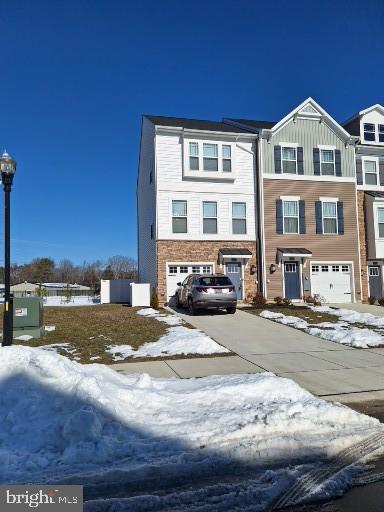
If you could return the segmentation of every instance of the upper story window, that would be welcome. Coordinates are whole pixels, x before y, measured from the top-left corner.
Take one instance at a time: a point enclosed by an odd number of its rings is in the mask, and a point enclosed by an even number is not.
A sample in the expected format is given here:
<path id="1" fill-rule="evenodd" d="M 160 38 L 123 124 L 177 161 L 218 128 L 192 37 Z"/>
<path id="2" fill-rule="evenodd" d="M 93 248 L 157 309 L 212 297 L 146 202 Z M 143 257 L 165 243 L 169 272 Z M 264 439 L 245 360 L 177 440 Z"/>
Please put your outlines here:
<path id="1" fill-rule="evenodd" d="M 173 200 L 172 203 L 172 233 L 187 233 L 187 201 L 183 200 Z"/>
<path id="2" fill-rule="evenodd" d="M 203 146 L 203 167 L 204 171 L 218 171 L 218 144 L 204 143 Z"/>
<path id="3" fill-rule="evenodd" d="M 232 168 L 231 150 L 231 146 L 229 145 L 224 145 L 223 143 L 222 148 L 222 168 L 223 172 L 231 172 Z"/>
<path id="4" fill-rule="evenodd" d="M 284 234 L 297 234 L 299 231 L 299 209 L 297 200 L 283 200 L 283 229 Z"/>
<path id="5" fill-rule="evenodd" d="M 282 150 L 282 154 L 281 158 L 282 162 L 282 172 L 285 173 L 292 173 L 296 174 L 297 172 L 297 149 L 294 147 L 284 147 L 283 145 Z"/>
<path id="6" fill-rule="evenodd" d="M 189 162 L 190 170 L 199 170 L 199 148 L 198 143 L 194 142 L 190 142 L 189 145 Z"/>
<path id="7" fill-rule="evenodd" d="M 384 238 L 384 208 L 380 207 L 378 208 L 377 209 L 377 218 L 378 230 L 378 234 L 379 238 Z"/>
<path id="8" fill-rule="evenodd" d="M 233 234 L 246 234 L 247 230 L 246 221 L 246 203 L 240 202 L 233 202 L 232 205 L 232 230 Z"/>
<path id="9" fill-rule="evenodd" d="M 377 185 L 378 183 L 378 177 L 377 160 L 375 159 L 371 159 L 363 158 L 362 161 L 363 172 L 364 178 L 364 184 L 367 185 Z"/>
<path id="10" fill-rule="evenodd" d="M 217 234 L 217 202 L 205 201 L 203 203 L 203 234 Z"/>
<path id="11" fill-rule="evenodd" d="M 384 142 L 384 125 L 380 124 L 378 126 L 378 132 L 379 142 Z"/>
<path id="12" fill-rule="evenodd" d="M 335 175 L 335 154 L 334 150 L 330 149 L 320 149 L 320 162 L 321 174 L 324 175 Z"/>
<path id="13" fill-rule="evenodd" d="M 323 229 L 323 234 L 337 234 L 338 232 L 337 204 L 337 202 L 333 202 L 323 201 L 322 204 Z"/>
<path id="14" fill-rule="evenodd" d="M 369 123 L 364 123 L 364 140 L 369 141 L 375 141 L 376 139 L 376 135 L 375 124 Z"/>

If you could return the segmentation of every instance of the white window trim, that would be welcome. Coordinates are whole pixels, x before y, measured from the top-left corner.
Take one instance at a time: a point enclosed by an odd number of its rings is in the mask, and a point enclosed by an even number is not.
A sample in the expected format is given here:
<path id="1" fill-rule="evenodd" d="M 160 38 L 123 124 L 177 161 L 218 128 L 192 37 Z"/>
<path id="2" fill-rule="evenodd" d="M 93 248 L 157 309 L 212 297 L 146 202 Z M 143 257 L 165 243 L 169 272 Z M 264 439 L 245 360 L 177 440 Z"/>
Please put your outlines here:
<path id="1" fill-rule="evenodd" d="M 206 180 L 234 181 L 236 169 L 236 150 L 235 152 L 236 143 L 229 141 L 223 141 L 204 139 L 185 138 L 183 141 L 183 177 L 188 178 L 194 178 L 200 180 Z M 214 171 L 204 170 L 203 165 L 204 159 L 203 144 L 213 144 L 217 145 L 217 150 L 218 170 Z M 190 163 L 189 144 L 194 143 L 198 144 L 198 152 L 199 170 L 190 170 Z M 228 159 L 223 159 L 223 146 L 230 146 L 231 156 L 231 171 L 223 171 L 223 160 L 230 160 Z"/>
<path id="2" fill-rule="evenodd" d="M 300 200 L 300 196 L 280 196 L 280 200 L 285 201 L 298 201 Z"/>
<path id="3" fill-rule="evenodd" d="M 189 206 L 188 204 L 188 200 L 182 198 L 178 199 L 172 198 L 171 200 L 170 198 L 170 203 L 169 207 L 171 223 L 170 221 L 170 233 L 173 235 L 186 235 L 189 233 L 188 228 L 189 228 L 188 215 Z M 174 200 L 176 202 L 178 201 L 182 202 L 182 201 L 186 203 L 186 216 L 184 217 L 178 217 L 181 218 L 186 218 L 187 228 L 186 232 L 180 233 L 174 233 L 173 230 L 173 217 L 174 219 L 173 210 L 173 204 Z"/>
<path id="4" fill-rule="evenodd" d="M 338 213 L 337 200 L 335 201 L 336 198 L 321 198 L 322 208 L 322 234 L 328 236 L 334 236 L 339 234 L 338 232 L 339 228 L 338 221 Z M 325 217 L 328 218 L 332 218 L 330 219 L 336 218 L 336 232 L 334 233 L 325 233 L 324 228 L 324 209 L 323 207 L 324 203 L 331 203 L 336 204 L 336 213 L 335 217 Z"/>
<path id="5" fill-rule="evenodd" d="M 283 203 L 282 208 L 283 212 L 283 234 L 290 235 L 295 235 L 300 234 L 300 224 L 299 213 L 300 215 L 299 208 L 299 199 L 294 198 L 296 199 L 288 198 L 290 199 L 283 199 Z M 297 203 L 297 231 L 295 232 L 286 232 L 285 229 L 285 223 L 284 221 L 286 216 L 284 214 L 284 202 L 289 202 L 287 201 L 293 202 L 293 201 Z M 295 218 L 292 216 L 287 216 L 287 218 Z"/>
<path id="6" fill-rule="evenodd" d="M 319 197 L 319 200 L 322 202 L 338 202 L 339 200 L 339 198 L 337 197 L 330 197 L 326 196 L 328 197 Z"/>
<path id="7" fill-rule="evenodd" d="M 332 176 L 332 177 L 336 176 L 335 154 L 336 147 L 332 146 L 326 146 L 320 145 L 318 146 L 319 150 L 320 170 L 320 174 L 323 176 Z M 327 174 L 323 174 L 322 169 L 322 163 L 327 164 L 332 163 L 330 162 L 322 162 L 322 151 L 333 151 L 333 174 L 331 175 Z"/>
<path id="8" fill-rule="evenodd" d="M 373 209 L 374 207 L 374 219 L 375 237 L 376 239 L 382 241 L 384 240 L 384 237 L 380 237 L 379 234 L 379 230 L 378 211 L 380 209 L 384 209 L 384 204 L 382 203 L 377 203 L 379 204 L 374 204 Z"/>
<path id="9" fill-rule="evenodd" d="M 318 149 L 323 150 L 331 150 L 335 151 L 337 149 L 336 146 L 332 145 L 324 145 L 320 144 L 316 147 L 318 147 Z"/>
<path id="10" fill-rule="evenodd" d="M 379 130 L 378 129 L 378 123 L 372 122 L 362 122 L 362 138 L 363 142 L 368 143 L 379 143 L 379 138 L 378 134 Z M 374 126 L 374 130 L 372 131 L 368 131 L 367 129 L 367 133 L 373 133 L 374 135 L 374 141 L 365 139 L 365 131 L 366 133 L 365 126 L 366 124 L 370 124 Z"/>
<path id="11" fill-rule="evenodd" d="M 293 174 L 298 174 L 297 153 L 298 144 L 294 143 L 288 144 L 290 143 L 282 143 L 281 146 L 281 173 L 285 175 L 288 174 L 295 175 Z M 283 157 L 283 152 L 284 148 L 288 148 L 292 149 L 292 148 L 296 150 L 295 152 L 296 158 L 293 160 L 288 160 L 284 158 Z M 284 161 L 289 162 L 295 162 L 295 173 L 285 172 L 283 167 L 284 167 L 283 163 Z"/>
<path id="12" fill-rule="evenodd" d="M 363 186 L 372 187 L 379 187 L 380 185 L 379 164 L 379 157 L 369 156 L 362 156 L 361 160 L 362 168 L 363 182 Z M 367 161 L 374 161 L 376 165 L 376 185 L 368 184 L 366 184 L 365 177 L 364 163 Z M 371 173 L 367 173 L 369 174 L 373 174 L 372 171 Z"/>
<path id="13" fill-rule="evenodd" d="M 278 144 L 282 147 L 298 148 L 299 147 L 299 143 L 285 142 L 281 142 Z"/>
<path id="14" fill-rule="evenodd" d="M 248 231 L 248 219 L 247 221 L 248 211 L 247 202 L 245 201 L 232 201 L 231 204 L 231 225 L 232 235 L 237 236 L 246 236 Z M 245 220 L 245 233 L 234 233 L 233 230 L 233 222 L 234 218 L 236 220 Z M 234 217 L 233 214 L 233 204 L 244 204 L 245 206 L 245 216 L 243 217 Z"/>
<path id="15" fill-rule="evenodd" d="M 201 201 L 201 234 L 205 237 L 215 236 L 219 235 L 219 219 L 218 215 L 219 211 L 218 205 L 219 207 L 219 201 L 215 200 L 206 199 L 206 200 Z M 204 220 L 205 218 L 210 219 L 216 219 L 216 224 L 217 228 L 216 233 L 205 233 L 204 230 Z M 204 214 L 204 203 L 216 203 L 216 217 L 205 217 Z"/>

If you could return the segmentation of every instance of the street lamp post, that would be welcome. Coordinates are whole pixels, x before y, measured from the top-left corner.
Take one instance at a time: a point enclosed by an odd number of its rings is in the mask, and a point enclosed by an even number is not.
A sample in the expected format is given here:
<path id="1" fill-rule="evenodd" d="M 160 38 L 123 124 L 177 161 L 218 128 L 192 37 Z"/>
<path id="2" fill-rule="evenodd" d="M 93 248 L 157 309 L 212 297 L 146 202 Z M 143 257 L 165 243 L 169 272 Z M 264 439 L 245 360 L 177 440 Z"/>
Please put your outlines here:
<path id="1" fill-rule="evenodd" d="M 10 292 L 10 195 L 14 174 L 16 170 L 16 163 L 4 149 L 4 151 L 0 159 L 1 180 L 2 180 L 5 199 L 4 204 L 4 245 L 5 249 L 4 256 L 4 301 L 3 324 L 3 335 L 2 346 L 8 346 L 12 344 L 13 334 L 13 299 Z"/>

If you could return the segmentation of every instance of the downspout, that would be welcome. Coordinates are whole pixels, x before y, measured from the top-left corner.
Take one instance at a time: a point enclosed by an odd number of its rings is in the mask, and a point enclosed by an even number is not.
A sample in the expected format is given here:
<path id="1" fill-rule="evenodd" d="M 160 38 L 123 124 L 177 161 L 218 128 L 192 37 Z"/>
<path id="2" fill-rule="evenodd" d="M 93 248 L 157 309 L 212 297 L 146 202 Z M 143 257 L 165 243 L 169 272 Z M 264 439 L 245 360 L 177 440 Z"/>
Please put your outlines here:
<path id="1" fill-rule="evenodd" d="M 266 281 L 265 256 L 264 225 L 264 205 L 263 182 L 263 149 L 262 138 L 259 133 L 257 141 L 257 165 L 256 176 L 257 198 L 256 210 L 258 215 L 257 222 L 257 228 L 258 234 L 257 239 L 258 271 L 258 278 L 259 282 L 258 289 L 265 297 L 267 296 Z"/>

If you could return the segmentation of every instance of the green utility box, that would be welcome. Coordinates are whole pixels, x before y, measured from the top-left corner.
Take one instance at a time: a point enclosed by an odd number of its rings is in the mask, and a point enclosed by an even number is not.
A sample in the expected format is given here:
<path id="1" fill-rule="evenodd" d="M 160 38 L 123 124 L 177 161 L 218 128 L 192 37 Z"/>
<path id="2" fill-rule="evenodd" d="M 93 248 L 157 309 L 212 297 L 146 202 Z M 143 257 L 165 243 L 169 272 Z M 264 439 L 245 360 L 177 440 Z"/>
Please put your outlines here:
<path id="1" fill-rule="evenodd" d="M 13 337 L 16 338 L 23 335 L 28 335 L 38 339 L 44 333 L 43 312 L 43 299 L 38 297 L 22 297 L 22 298 L 13 298 Z"/>

